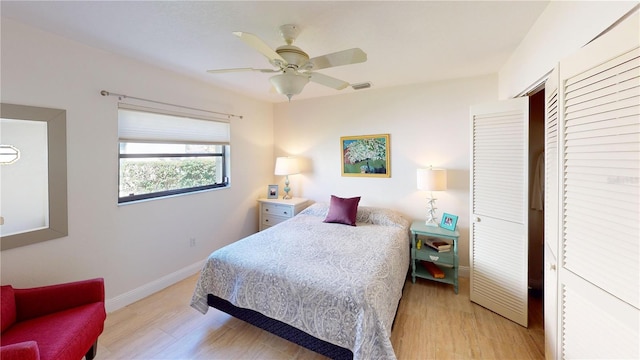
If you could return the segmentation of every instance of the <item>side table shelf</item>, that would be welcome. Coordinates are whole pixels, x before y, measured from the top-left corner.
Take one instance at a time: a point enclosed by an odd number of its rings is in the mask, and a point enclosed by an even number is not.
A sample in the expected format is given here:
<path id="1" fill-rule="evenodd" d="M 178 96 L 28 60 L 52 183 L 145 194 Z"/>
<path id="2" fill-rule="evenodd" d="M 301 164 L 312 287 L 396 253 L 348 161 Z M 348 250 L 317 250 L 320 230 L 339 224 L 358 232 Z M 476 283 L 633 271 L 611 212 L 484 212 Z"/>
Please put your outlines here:
<path id="1" fill-rule="evenodd" d="M 411 252 L 412 282 L 415 283 L 416 277 L 454 285 L 454 289 L 456 294 L 458 293 L 458 270 L 459 266 L 458 253 L 458 244 L 459 232 L 447 230 L 439 227 L 427 226 L 423 220 L 415 220 L 410 227 L 411 235 Z M 430 238 L 443 239 L 451 244 L 451 250 L 446 252 L 439 252 L 424 243 L 425 238 Z M 421 263 L 421 261 L 427 261 L 436 264 L 444 273 L 444 278 L 435 278 Z M 416 246 L 419 240 L 423 243 L 420 250 Z"/>

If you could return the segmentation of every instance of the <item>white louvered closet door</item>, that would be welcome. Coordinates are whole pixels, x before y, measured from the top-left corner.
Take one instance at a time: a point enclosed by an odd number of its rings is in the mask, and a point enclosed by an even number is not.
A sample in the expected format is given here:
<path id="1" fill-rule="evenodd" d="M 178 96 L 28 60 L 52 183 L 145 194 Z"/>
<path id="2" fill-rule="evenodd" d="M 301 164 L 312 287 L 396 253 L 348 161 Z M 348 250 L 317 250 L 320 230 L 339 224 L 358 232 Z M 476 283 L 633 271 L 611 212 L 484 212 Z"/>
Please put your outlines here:
<path id="1" fill-rule="evenodd" d="M 562 358 L 606 358 L 611 359 L 640 358 L 640 48 L 640 22 L 636 13 L 608 33 L 583 48 L 574 56 L 560 63 L 560 82 L 564 100 L 561 118 L 562 201 L 559 215 L 561 231 L 558 275 L 561 325 Z"/>
<path id="2" fill-rule="evenodd" d="M 528 308 L 527 294 L 528 278 L 528 210 L 528 98 L 520 98 L 497 103 L 478 105 L 471 108 L 472 135 L 471 210 L 473 218 L 470 236 L 470 300 L 495 312 L 523 326 L 527 326 Z"/>
<path id="3" fill-rule="evenodd" d="M 559 73 L 557 68 L 552 71 L 545 83 L 545 181 L 544 230 L 544 257 L 544 283 L 544 319 L 545 341 L 545 358 L 551 360 L 557 358 L 558 351 L 557 332 L 558 326 L 557 311 L 558 307 L 557 294 L 557 261 L 559 232 L 558 227 L 559 201 L 559 155 L 558 151 L 559 139 L 559 98 L 558 87 Z"/>

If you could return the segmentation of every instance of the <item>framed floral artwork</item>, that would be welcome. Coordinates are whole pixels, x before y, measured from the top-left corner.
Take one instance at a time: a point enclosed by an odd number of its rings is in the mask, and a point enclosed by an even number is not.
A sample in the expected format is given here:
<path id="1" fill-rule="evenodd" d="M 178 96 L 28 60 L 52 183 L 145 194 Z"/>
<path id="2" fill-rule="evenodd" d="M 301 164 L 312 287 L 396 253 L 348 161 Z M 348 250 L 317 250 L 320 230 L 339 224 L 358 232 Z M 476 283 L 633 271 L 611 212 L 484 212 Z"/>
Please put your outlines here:
<path id="1" fill-rule="evenodd" d="M 342 155 L 342 176 L 369 177 L 390 177 L 390 134 L 379 134 L 377 135 L 347 136 L 340 138 L 341 151 Z"/>

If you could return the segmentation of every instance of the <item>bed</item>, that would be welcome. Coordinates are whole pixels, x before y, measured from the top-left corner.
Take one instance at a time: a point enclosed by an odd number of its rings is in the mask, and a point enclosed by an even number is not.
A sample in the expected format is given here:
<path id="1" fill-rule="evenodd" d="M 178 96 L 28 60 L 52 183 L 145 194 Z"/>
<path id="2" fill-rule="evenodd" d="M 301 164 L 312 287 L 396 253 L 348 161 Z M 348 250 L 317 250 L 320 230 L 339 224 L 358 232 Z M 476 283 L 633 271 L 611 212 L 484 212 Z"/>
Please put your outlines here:
<path id="1" fill-rule="evenodd" d="M 359 206 L 355 218 L 355 226 L 326 222 L 334 204 L 316 203 L 289 220 L 226 246 L 212 253 L 204 265 L 192 297 L 191 306 L 204 314 L 212 306 L 331 358 L 376 359 L 396 359 L 390 340 L 391 329 L 399 303 L 409 264 L 409 222 L 397 213 L 387 209 Z"/>

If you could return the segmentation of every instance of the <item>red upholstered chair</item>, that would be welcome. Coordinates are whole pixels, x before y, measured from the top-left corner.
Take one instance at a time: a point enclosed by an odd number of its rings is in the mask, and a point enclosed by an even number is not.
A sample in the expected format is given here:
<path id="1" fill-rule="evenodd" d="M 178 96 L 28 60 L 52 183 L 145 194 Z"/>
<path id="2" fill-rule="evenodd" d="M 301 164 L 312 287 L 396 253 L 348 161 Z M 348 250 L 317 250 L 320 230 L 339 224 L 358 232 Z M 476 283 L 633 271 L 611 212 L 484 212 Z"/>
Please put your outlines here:
<path id="1" fill-rule="evenodd" d="M 11 285 L 0 286 L 1 311 L 0 316 L 0 359 L 32 359 L 79 360 L 86 356 L 87 360 L 93 359 L 96 353 L 98 336 L 102 333 L 106 316 L 104 300 L 104 280 L 100 278 L 63 284 L 26 289 L 14 289 Z"/>

